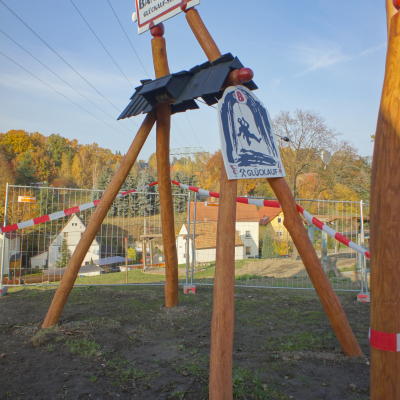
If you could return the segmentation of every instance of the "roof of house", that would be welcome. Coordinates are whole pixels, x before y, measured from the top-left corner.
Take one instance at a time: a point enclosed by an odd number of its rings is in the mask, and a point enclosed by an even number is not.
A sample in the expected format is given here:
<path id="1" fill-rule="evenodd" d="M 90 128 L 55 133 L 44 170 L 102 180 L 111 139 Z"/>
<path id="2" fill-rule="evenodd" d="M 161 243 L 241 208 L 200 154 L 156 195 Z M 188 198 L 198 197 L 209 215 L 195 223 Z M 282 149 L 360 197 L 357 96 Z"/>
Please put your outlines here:
<path id="1" fill-rule="evenodd" d="M 276 217 L 282 212 L 282 208 L 278 208 L 263 206 L 258 211 L 259 223 L 264 226 L 266 225 Z"/>
<path id="2" fill-rule="evenodd" d="M 259 217 L 257 211 L 257 207 L 254 205 L 245 204 L 241 203 L 236 203 L 236 221 L 239 222 L 259 222 Z M 196 207 L 196 221 L 210 221 L 217 222 L 218 218 L 218 213 L 219 207 L 213 206 L 206 206 L 205 202 L 197 202 Z M 190 220 L 193 221 L 194 209 L 194 202 L 191 202 L 190 207 Z"/>
<path id="3" fill-rule="evenodd" d="M 196 250 L 209 249 L 216 248 L 217 236 L 217 222 L 211 221 L 205 222 L 196 222 L 195 229 L 195 246 Z M 237 230 L 235 230 L 235 247 L 240 247 L 244 245 L 239 235 Z M 193 234 L 193 223 L 190 223 L 190 228 L 189 237 L 192 238 Z M 184 224 L 185 228 L 187 232 L 187 224 Z"/>
<path id="4" fill-rule="evenodd" d="M 89 264 L 91 265 L 85 265 L 81 266 L 78 274 L 81 273 L 100 272 L 104 271 L 104 269 L 100 267 L 93 264 Z M 65 272 L 67 268 L 52 268 L 54 269 L 43 270 L 43 274 L 48 276 L 53 275 L 59 276 L 60 275 L 64 275 Z"/>
<path id="5" fill-rule="evenodd" d="M 5 233 L 7 239 L 13 239 L 21 237 L 21 234 L 15 231 L 11 232 L 9 232 Z M 3 234 L 0 234 L 1 237 L 3 237 Z"/>
<path id="6" fill-rule="evenodd" d="M 71 221 L 73 219 L 76 217 L 83 225 L 85 228 L 86 230 L 86 225 L 79 216 L 75 213 L 73 215 L 72 213 L 70 217 L 58 233 L 50 243 L 49 246 L 53 243 Z M 93 242 L 93 244 L 95 244 L 99 245 L 97 236 L 96 238 Z"/>

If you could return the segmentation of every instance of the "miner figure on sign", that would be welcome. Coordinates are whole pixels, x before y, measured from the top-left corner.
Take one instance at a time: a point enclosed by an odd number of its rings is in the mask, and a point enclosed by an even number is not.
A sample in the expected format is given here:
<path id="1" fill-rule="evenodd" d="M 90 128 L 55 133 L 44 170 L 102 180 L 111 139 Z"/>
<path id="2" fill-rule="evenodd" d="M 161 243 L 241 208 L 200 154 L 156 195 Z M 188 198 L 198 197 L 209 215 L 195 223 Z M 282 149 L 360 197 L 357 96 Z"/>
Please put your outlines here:
<path id="1" fill-rule="evenodd" d="M 238 118 L 238 121 L 240 125 L 239 130 L 238 136 L 240 137 L 243 133 L 243 138 L 245 138 L 249 146 L 251 145 L 251 143 L 250 138 L 255 140 L 259 143 L 261 142 L 261 138 L 259 139 L 253 134 L 249 131 L 249 123 L 242 117 L 243 118 Z"/>

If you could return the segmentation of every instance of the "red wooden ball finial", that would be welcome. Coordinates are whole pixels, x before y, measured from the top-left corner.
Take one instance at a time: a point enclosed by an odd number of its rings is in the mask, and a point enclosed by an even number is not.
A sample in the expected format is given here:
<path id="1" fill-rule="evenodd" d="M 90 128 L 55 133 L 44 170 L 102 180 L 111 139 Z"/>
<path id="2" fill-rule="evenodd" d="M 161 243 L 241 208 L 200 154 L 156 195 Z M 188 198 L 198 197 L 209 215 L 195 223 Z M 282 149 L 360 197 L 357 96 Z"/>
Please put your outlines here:
<path id="1" fill-rule="evenodd" d="M 239 80 L 243 83 L 246 83 L 252 80 L 254 76 L 254 75 L 253 71 L 249 68 L 243 68 L 238 71 L 238 76 Z"/>
<path id="2" fill-rule="evenodd" d="M 399 10 L 400 10 L 400 0 L 393 0 L 393 4 L 396 9 Z"/>
<path id="3" fill-rule="evenodd" d="M 180 6 L 181 10 L 185 12 L 187 8 L 187 4 L 189 0 L 182 0 L 180 4 Z"/>
<path id="4" fill-rule="evenodd" d="M 160 23 L 156 25 L 151 27 L 150 30 L 152 36 L 155 37 L 161 37 L 164 35 L 165 31 L 165 29 L 163 23 Z"/>

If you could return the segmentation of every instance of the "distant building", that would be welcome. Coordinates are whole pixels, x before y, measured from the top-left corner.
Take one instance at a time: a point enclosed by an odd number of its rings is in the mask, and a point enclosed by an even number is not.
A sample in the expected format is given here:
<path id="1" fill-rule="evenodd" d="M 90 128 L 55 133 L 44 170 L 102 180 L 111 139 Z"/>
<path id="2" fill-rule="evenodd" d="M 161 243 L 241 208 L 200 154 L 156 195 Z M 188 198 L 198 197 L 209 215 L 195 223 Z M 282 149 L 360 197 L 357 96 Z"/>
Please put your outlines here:
<path id="1" fill-rule="evenodd" d="M 235 227 L 238 240 L 235 241 L 235 259 L 256 258 L 259 254 L 259 218 L 256 206 L 239 203 L 236 204 L 236 220 Z M 209 205 L 211 203 L 198 202 L 196 205 L 196 226 L 195 230 L 196 236 L 196 261 L 200 261 L 207 258 L 207 261 L 215 261 L 216 240 L 212 239 L 216 233 L 219 205 L 215 204 Z M 177 241 L 178 251 L 178 262 L 183 263 L 179 261 L 179 253 L 181 261 L 186 262 L 186 257 L 182 257 L 186 252 L 186 248 L 179 248 L 182 244 L 178 237 Z M 194 221 L 194 203 L 192 202 L 190 206 L 190 220 Z M 187 231 L 186 224 L 180 229 L 180 235 L 183 235 L 182 239 L 186 243 L 184 236 Z M 201 233 L 197 231 L 197 226 L 201 226 L 202 233 L 201 236 L 197 237 Z M 210 230 L 209 236 L 207 236 L 206 228 Z M 206 240 L 207 244 L 201 243 Z M 208 225 L 205 223 L 213 223 Z M 204 255 L 206 252 L 208 257 Z M 200 257 L 198 259 L 198 252 Z"/>
<path id="2" fill-rule="evenodd" d="M 196 222 L 195 229 L 195 261 L 201 263 L 215 261 L 216 257 L 217 226 L 217 222 L 211 221 L 206 222 Z M 186 263 L 187 243 L 187 224 L 184 224 L 181 229 L 178 237 L 176 241 L 178 258 L 178 264 L 182 264 Z M 240 260 L 245 258 L 244 251 L 245 253 L 245 247 L 239 236 L 238 230 L 235 230 L 235 259 Z M 189 261 L 191 264 L 193 255 L 192 252 L 193 223 L 190 224 L 189 243 Z"/>
<path id="3" fill-rule="evenodd" d="M 50 243 L 48 251 L 48 268 L 51 269 L 55 268 L 55 264 L 60 255 L 60 249 L 64 239 L 67 241 L 68 247 L 72 254 L 73 254 L 86 227 L 82 220 L 75 214 L 74 214 L 63 227 L 55 239 Z M 83 261 L 83 265 L 88 265 L 92 263 L 92 260 L 100 258 L 100 245 L 96 238 L 91 245 Z"/>
<path id="4" fill-rule="evenodd" d="M 0 234 L 0 258 L 2 253 L 3 241 L 4 240 L 5 251 L 4 254 L 4 263 L 3 274 L 9 274 L 11 268 L 16 268 L 21 267 L 21 235 L 17 232 L 9 232 L 4 234 Z"/>
<path id="5" fill-rule="evenodd" d="M 287 239 L 290 235 L 283 223 L 284 221 L 284 215 L 281 208 L 276 208 L 263 206 L 258 210 L 259 220 L 259 228 L 260 238 L 263 239 L 266 231 L 268 229 L 271 239 Z"/>

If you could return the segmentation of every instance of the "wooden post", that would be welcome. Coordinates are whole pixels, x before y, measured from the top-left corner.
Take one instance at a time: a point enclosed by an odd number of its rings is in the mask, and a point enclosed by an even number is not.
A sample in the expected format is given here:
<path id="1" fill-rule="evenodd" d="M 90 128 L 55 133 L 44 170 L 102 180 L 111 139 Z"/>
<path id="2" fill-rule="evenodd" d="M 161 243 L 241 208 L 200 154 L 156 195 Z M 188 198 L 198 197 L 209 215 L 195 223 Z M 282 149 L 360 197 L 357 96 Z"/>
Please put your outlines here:
<path id="1" fill-rule="evenodd" d="M 209 391 L 209 398 L 217 400 L 232 399 L 233 395 L 232 374 L 232 368 L 234 325 L 234 295 L 235 273 L 235 234 L 236 212 L 237 180 L 229 181 L 222 161 L 220 188 L 220 201 L 224 206 L 219 208 L 217 234 L 217 250 L 216 255 L 211 333 L 210 366 Z M 191 8 L 186 13 L 186 18 L 195 36 L 206 55 L 211 62 L 221 57 L 221 53 L 201 19 L 197 10 Z"/>
<path id="2" fill-rule="evenodd" d="M 125 258 L 126 274 L 126 284 L 128 284 L 128 253 L 127 242 L 127 238 L 125 238 Z"/>
<path id="3" fill-rule="evenodd" d="M 386 8 L 387 20 L 387 24 L 388 38 L 389 40 L 389 35 L 392 17 L 398 12 L 393 4 L 393 0 L 386 0 Z"/>
<path id="4" fill-rule="evenodd" d="M 57 324 L 61 315 L 69 295 L 74 285 L 78 273 L 83 261 L 99 230 L 103 221 L 135 162 L 155 122 L 155 112 L 151 111 L 146 117 L 141 126 L 132 144 L 122 162 L 118 170 L 101 198 L 99 203 L 70 260 L 62 280 L 55 294 L 43 324 L 41 328 L 46 328 Z"/>
<path id="5" fill-rule="evenodd" d="M 371 344 L 373 343 L 372 330 L 385 334 L 400 334 L 399 298 L 400 276 L 400 171 L 399 165 L 400 153 L 400 17 L 398 12 L 391 21 L 386 62 L 386 70 L 377 124 L 372 170 L 370 220 L 371 284 Z M 370 383 L 372 400 L 394 400 L 400 398 L 400 352 L 393 350 L 385 351 L 371 346 L 371 372 Z M 393 342 L 396 348 L 396 335 Z"/>
<path id="6" fill-rule="evenodd" d="M 174 216 L 170 170 L 170 139 L 171 107 L 169 104 L 159 104 L 156 110 L 157 126 L 156 147 L 157 169 L 161 214 L 163 242 L 164 247 L 166 279 L 165 290 L 165 303 L 167 308 L 171 308 L 178 305 L 178 261 L 175 235 Z M 170 74 L 168 63 L 165 38 L 163 38 L 164 30 L 163 23 L 151 28 L 152 40 L 152 50 L 154 66 L 156 78 Z"/>
<path id="7" fill-rule="evenodd" d="M 305 267 L 338 339 L 344 353 L 350 357 L 363 355 L 361 350 L 346 317 L 343 308 L 324 271 L 300 217 L 293 195 L 284 178 L 269 178 L 268 181 L 279 201 L 284 214 L 284 224 L 293 239 L 293 240 Z"/>

